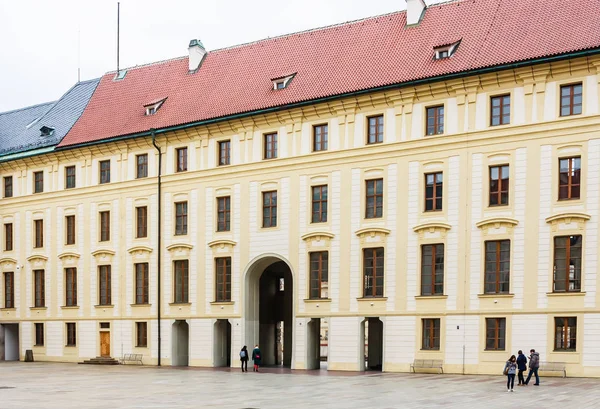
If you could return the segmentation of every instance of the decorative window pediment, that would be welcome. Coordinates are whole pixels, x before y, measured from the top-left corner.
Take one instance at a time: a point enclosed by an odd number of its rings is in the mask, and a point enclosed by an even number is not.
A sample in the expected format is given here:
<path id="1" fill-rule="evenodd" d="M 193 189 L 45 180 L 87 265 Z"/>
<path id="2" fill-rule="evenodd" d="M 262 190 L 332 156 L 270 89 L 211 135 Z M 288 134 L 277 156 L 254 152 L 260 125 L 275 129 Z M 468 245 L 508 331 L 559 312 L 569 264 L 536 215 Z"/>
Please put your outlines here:
<path id="1" fill-rule="evenodd" d="M 36 267 L 40 267 L 44 266 L 48 259 L 49 258 L 45 256 L 40 254 L 36 254 L 29 256 L 27 259 L 28 262 L 31 263 L 34 268 Z"/>
<path id="2" fill-rule="evenodd" d="M 80 254 L 72 252 L 64 252 L 56 256 L 65 264 L 70 264 L 74 263 L 78 261 L 80 257 Z"/>
<path id="3" fill-rule="evenodd" d="M 143 253 L 150 253 L 154 250 L 150 247 L 146 246 L 136 246 L 129 248 L 127 251 L 131 254 L 138 253 L 136 254 Z"/>
<path id="4" fill-rule="evenodd" d="M 16 266 L 17 262 L 15 259 L 9 258 L 1 258 L 0 261 L 0 266 L 1 266 L 3 270 L 8 270 L 12 269 Z"/>
<path id="5" fill-rule="evenodd" d="M 380 244 L 384 243 L 387 236 L 391 232 L 389 229 L 377 227 L 368 227 L 356 231 L 355 234 L 359 237 L 362 244 L 381 243 Z"/>
<path id="6" fill-rule="evenodd" d="M 232 252 L 234 247 L 237 243 L 235 241 L 231 240 L 224 239 L 220 239 L 218 240 L 214 240 L 208 243 L 207 245 L 214 251 L 220 253 L 227 253 Z"/>
<path id="7" fill-rule="evenodd" d="M 96 261 L 108 262 L 112 261 L 112 257 L 116 254 L 115 251 L 108 249 L 99 249 L 95 251 L 90 254 L 98 260 Z"/>
<path id="8" fill-rule="evenodd" d="M 177 258 L 181 258 L 188 257 L 190 253 L 194 246 L 186 243 L 175 243 L 168 246 L 167 245 L 167 250 L 170 252 L 172 257 Z"/>
<path id="9" fill-rule="evenodd" d="M 331 240 L 336 236 L 333 234 L 328 232 L 320 231 L 313 231 L 315 232 L 310 232 L 301 236 L 301 239 L 307 243 L 310 248 L 324 248 L 329 247 Z"/>
<path id="10" fill-rule="evenodd" d="M 554 215 L 545 219 L 547 223 L 551 224 L 551 228 L 554 233 L 558 230 L 583 230 L 584 228 L 585 222 L 591 219 L 591 216 L 585 213 L 573 212 L 567 212 Z"/>
<path id="11" fill-rule="evenodd" d="M 484 235 L 498 233 L 512 233 L 512 229 L 519 223 L 516 219 L 505 217 L 496 217 L 492 218 L 488 218 L 480 221 L 475 225 L 483 231 Z"/>
<path id="12" fill-rule="evenodd" d="M 422 223 L 413 227 L 413 231 L 418 234 L 420 239 L 429 238 L 445 238 L 448 230 L 450 230 L 452 226 L 450 224 L 442 222 L 425 222 L 427 223 Z"/>

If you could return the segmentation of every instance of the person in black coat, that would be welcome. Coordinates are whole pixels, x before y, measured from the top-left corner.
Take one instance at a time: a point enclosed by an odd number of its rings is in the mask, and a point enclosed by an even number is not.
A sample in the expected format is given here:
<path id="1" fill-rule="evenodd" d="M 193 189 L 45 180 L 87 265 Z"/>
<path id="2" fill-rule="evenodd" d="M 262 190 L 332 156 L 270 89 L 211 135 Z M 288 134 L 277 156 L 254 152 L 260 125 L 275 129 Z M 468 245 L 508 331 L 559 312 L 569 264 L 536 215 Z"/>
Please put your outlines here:
<path id="1" fill-rule="evenodd" d="M 523 372 L 527 370 L 527 359 L 525 355 L 523 354 L 522 350 L 519 350 L 518 353 L 517 361 L 518 371 L 518 385 L 521 386 L 525 385 L 525 380 L 523 374 Z"/>
<path id="2" fill-rule="evenodd" d="M 243 347 L 240 352 L 240 356 L 241 366 L 242 372 L 248 372 L 247 367 L 248 362 L 249 358 L 249 353 L 247 349 L 247 346 L 243 346 Z"/>

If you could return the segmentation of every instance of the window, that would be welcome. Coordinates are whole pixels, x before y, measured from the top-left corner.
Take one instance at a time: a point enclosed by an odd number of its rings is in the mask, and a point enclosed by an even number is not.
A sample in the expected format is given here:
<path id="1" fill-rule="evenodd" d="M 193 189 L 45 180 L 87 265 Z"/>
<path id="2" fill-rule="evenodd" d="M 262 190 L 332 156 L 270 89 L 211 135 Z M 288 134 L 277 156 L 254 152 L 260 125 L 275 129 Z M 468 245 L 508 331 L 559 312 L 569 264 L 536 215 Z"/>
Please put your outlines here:
<path id="1" fill-rule="evenodd" d="M 423 319 L 422 322 L 423 327 L 422 350 L 440 350 L 440 319 Z"/>
<path id="2" fill-rule="evenodd" d="M 221 197 L 217 198 L 218 221 L 217 222 L 217 231 L 221 232 L 222 231 L 230 231 L 230 197 L 229 196 L 225 197 Z"/>
<path id="3" fill-rule="evenodd" d="M 264 154 L 263 159 L 270 159 L 277 158 L 278 150 L 277 152 L 278 146 L 278 133 L 270 133 L 264 135 Z"/>
<path id="4" fill-rule="evenodd" d="M 443 202 L 443 172 L 425 174 L 425 211 L 438 211 L 442 210 Z"/>
<path id="5" fill-rule="evenodd" d="M 13 249 L 13 227 L 12 223 L 8 223 L 4 224 L 4 250 L 7 251 L 12 251 Z"/>
<path id="6" fill-rule="evenodd" d="M 582 235 L 576 235 L 574 236 L 560 236 L 554 238 L 554 279 L 553 292 L 579 292 L 581 288 L 582 247 Z"/>
<path id="7" fill-rule="evenodd" d="M 136 347 L 147 347 L 147 322 L 136 322 Z"/>
<path id="8" fill-rule="evenodd" d="M 13 197 L 13 177 L 11 176 L 7 176 L 3 178 L 4 180 L 4 190 L 3 195 L 6 199 L 7 198 Z"/>
<path id="9" fill-rule="evenodd" d="M 65 188 L 68 189 L 75 188 L 76 186 L 76 167 L 74 166 L 69 166 L 65 167 Z"/>
<path id="10" fill-rule="evenodd" d="M 34 270 L 34 307 L 38 308 L 45 307 L 45 274 L 44 270 Z"/>
<path id="11" fill-rule="evenodd" d="M 100 241 L 109 241 L 110 239 L 110 211 L 102 211 L 98 214 L 100 214 Z"/>
<path id="12" fill-rule="evenodd" d="M 368 123 L 367 136 L 367 144 L 383 143 L 383 133 L 384 125 L 383 120 L 384 118 L 382 114 L 377 116 L 367 117 Z"/>
<path id="13" fill-rule="evenodd" d="M 74 215 L 70 215 L 65 217 L 66 235 L 66 239 L 65 244 L 68 245 L 74 245 L 75 243 L 75 217 Z"/>
<path id="14" fill-rule="evenodd" d="M 576 351 L 577 327 L 577 317 L 555 317 L 555 337 L 554 350 L 563 351 Z"/>
<path id="15" fill-rule="evenodd" d="M 174 262 L 175 278 L 175 286 L 174 303 L 188 303 L 188 267 L 189 263 L 188 260 L 179 260 Z"/>
<path id="16" fill-rule="evenodd" d="M 279 81 L 275 83 L 275 87 L 277 90 L 282 89 L 286 88 L 285 87 L 285 82 L 283 81 Z"/>
<path id="17" fill-rule="evenodd" d="M 317 125 L 313 126 L 313 151 L 315 152 L 320 151 L 324 151 L 328 150 L 328 127 L 327 123 L 322 125 Z"/>
<path id="18" fill-rule="evenodd" d="M 103 265 L 99 267 L 99 305 L 111 305 L 111 265 Z"/>
<path id="19" fill-rule="evenodd" d="M 312 186 L 312 223 L 316 223 L 327 222 L 327 213 L 328 191 L 328 185 L 324 185 L 320 186 Z"/>
<path id="20" fill-rule="evenodd" d="M 180 148 L 176 149 L 176 172 L 183 172 L 188 170 L 187 157 L 188 152 L 187 151 L 187 147 L 182 147 L 184 148 Z"/>
<path id="21" fill-rule="evenodd" d="M 510 123 L 510 95 L 504 95 L 498 96 L 491 97 L 491 106 L 490 125 L 493 126 L 501 125 L 505 125 Z"/>
<path id="22" fill-rule="evenodd" d="M 110 175 L 110 160 L 104 160 L 99 162 L 100 171 L 100 175 L 99 182 L 101 184 L 110 183 L 111 176 Z"/>
<path id="23" fill-rule="evenodd" d="M 136 156 L 136 178 L 146 178 L 148 175 L 148 154 L 141 154 Z"/>
<path id="24" fill-rule="evenodd" d="M 227 141 L 221 141 L 218 143 L 219 151 L 219 166 L 229 165 L 230 164 L 231 148 L 231 143 L 228 139 Z"/>
<path id="25" fill-rule="evenodd" d="M 426 109 L 427 119 L 426 135 L 430 136 L 435 135 L 444 134 L 444 105 L 439 105 L 441 106 L 429 107 Z"/>
<path id="26" fill-rule="evenodd" d="M 509 293 L 510 271 L 510 240 L 503 240 L 499 241 L 489 241 L 485 242 L 485 294 L 496 294 Z"/>
<path id="27" fill-rule="evenodd" d="M 322 252 L 310 252 L 310 298 L 313 299 L 327 298 L 328 296 L 327 292 L 328 288 L 328 254 L 327 250 Z"/>
<path id="28" fill-rule="evenodd" d="M 505 340 L 506 318 L 486 318 L 486 350 L 493 351 L 500 351 L 505 350 Z"/>
<path id="29" fill-rule="evenodd" d="M 433 244 L 429 245 L 423 245 L 421 248 L 422 257 L 421 262 L 421 296 L 426 296 L 443 295 L 444 291 L 444 244 Z"/>
<path id="30" fill-rule="evenodd" d="M 42 323 L 35 323 L 35 346 L 44 346 L 44 324 Z"/>
<path id="31" fill-rule="evenodd" d="M 277 226 L 277 191 L 270 191 L 268 192 L 263 192 L 263 228 L 273 227 Z"/>
<path id="32" fill-rule="evenodd" d="M 489 189 L 489 206 L 509 205 L 509 165 L 501 165 L 499 166 L 492 166 L 489 168 L 490 172 Z"/>
<path id="33" fill-rule="evenodd" d="M 14 308 L 14 272 L 4 272 L 4 308 Z"/>
<path id="34" fill-rule="evenodd" d="M 216 295 L 215 300 L 218 302 L 226 302 L 231 301 L 231 257 L 224 257 L 215 259 L 216 275 Z"/>
<path id="35" fill-rule="evenodd" d="M 363 263 L 364 285 L 364 297 L 383 297 L 384 293 L 384 248 L 368 248 L 363 250 Z"/>
<path id="36" fill-rule="evenodd" d="M 572 157 L 568 158 L 559 159 L 559 200 L 580 199 L 581 168 L 581 157 Z"/>
<path id="37" fill-rule="evenodd" d="M 44 176 L 43 171 L 37 171 L 39 172 L 34 172 L 34 193 L 42 193 L 44 190 Z"/>
<path id="38" fill-rule="evenodd" d="M 561 93 L 561 111 L 560 115 L 563 116 L 577 115 L 582 113 L 582 86 L 581 82 L 576 84 L 566 85 L 560 87 Z"/>
<path id="39" fill-rule="evenodd" d="M 65 306 L 77 306 L 77 268 L 65 268 L 66 294 L 66 301 Z"/>
<path id="40" fill-rule="evenodd" d="M 136 208 L 136 238 L 143 238 L 147 237 L 147 206 L 141 206 Z"/>
<path id="41" fill-rule="evenodd" d="M 176 215 L 175 226 L 175 235 L 187 235 L 187 228 L 188 222 L 187 217 L 187 202 L 179 202 L 175 204 L 175 210 Z"/>
<path id="42" fill-rule="evenodd" d="M 72 347 L 76 346 L 76 323 L 66 323 L 67 335 L 67 342 L 66 346 L 72 346 Z"/>
<path id="43" fill-rule="evenodd" d="M 108 322 L 101 322 L 100 324 L 100 328 L 103 329 L 110 329 L 110 323 Z"/>
<path id="44" fill-rule="evenodd" d="M 135 266 L 136 281 L 135 294 L 135 304 L 149 304 L 149 278 L 148 263 L 136 263 Z"/>
<path id="45" fill-rule="evenodd" d="M 372 180 L 366 180 L 366 213 L 365 217 L 368 219 L 373 218 L 381 218 L 383 214 L 383 179 L 376 179 Z"/>
<path id="46" fill-rule="evenodd" d="M 44 225 L 43 220 L 39 219 L 41 220 L 34 220 L 35 235 L 34 240 L 34 247 L 36 248 L 40 248 L 44 246 Z"/>

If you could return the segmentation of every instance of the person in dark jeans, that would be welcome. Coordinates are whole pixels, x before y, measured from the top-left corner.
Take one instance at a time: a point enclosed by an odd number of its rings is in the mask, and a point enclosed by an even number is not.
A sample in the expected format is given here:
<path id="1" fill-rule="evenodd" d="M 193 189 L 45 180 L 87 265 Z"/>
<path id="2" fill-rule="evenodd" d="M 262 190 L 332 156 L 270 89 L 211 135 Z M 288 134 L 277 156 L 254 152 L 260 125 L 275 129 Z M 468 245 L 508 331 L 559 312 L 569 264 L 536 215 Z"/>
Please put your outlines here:
<path id="1" fill-rule="evenodd" d="M 535 352 L 535 350 L 531 349 L 531 353 L 529 361 L 529 371 L 525 384 L 527 386 L 533 374 L 535 374 L 536 382 L 534 385 L 537 386 L 539 385 L 539 378 L 538 374 L 539 364 L 539 353 Z"/>
<path id="2" fill-rule="evenodd" d="M 243 346 L 242 350 L 240 352 L 240 356 L 241 366 L 242 372 L 248 372 L 247 368 L 249 357 L 249 353 L 247 349 L 247 346 Z"/>
<path id="3" fill-rule="evenodd" d="M 523 354 L 522 350 L 519 350 L 518 353 L 517 361 L 518 371 L 518 385 L 520 386 L 524 386 L 525 382 L 525 380 L 523 374 L 527 369 L 527 359 L 525 355 Z"/>
<path id="4" fill-rule="evenodd" d="M 514 392 L 514 383 L 515 377 L 517 370 L 517 366 L 516 359 L 515 355 L 512 355 L 506 363 L 505 367 L 504 372 L 507 376 L 507 392 Z"/>

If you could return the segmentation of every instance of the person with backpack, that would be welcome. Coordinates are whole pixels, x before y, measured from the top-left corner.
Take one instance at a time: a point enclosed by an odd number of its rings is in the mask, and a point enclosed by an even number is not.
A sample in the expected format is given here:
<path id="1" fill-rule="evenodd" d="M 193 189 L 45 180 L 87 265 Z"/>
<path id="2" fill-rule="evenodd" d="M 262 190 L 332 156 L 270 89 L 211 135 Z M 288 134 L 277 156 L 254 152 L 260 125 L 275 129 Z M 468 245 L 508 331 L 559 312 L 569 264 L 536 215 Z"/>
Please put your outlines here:
<path id="1" fill-rule="evenodd" d="M 241 366 L 242 372 L 248 372 L 247 367 L 248 362 L 249 358 L 248 349 L 247 351 L 247 346 L 243 346 L 243 347 L 240 352 L 240 356 Z"/>
<path id="2" fill-rule="evenodd" d="M 506 363 L 504 369 L 504 373 L 507 377 L 507 392 L 514 392 L 514 382 L 517 370 L 517 364 L 515 355 L 512 355 Z"/>
<path id="3" fill-rule="evenodd" d="M 520 386 L 524 386 L 525 384 L 525 380 L 523 374 L 527 369 L 527 359 L 525 355 L 523 354 L 522 350 L 519 350 L 518 353 L 517 361 L 518 371 L 518 385 Z"/>
<path id="4" fill-rule="evenodd" d="M 258 345 L 256 345 L 253 350 L 252 354 L 252 358 L 254 363 L 254 372 L 259 372 L 259 367 L 261 364 L 261 352 Z"/>

